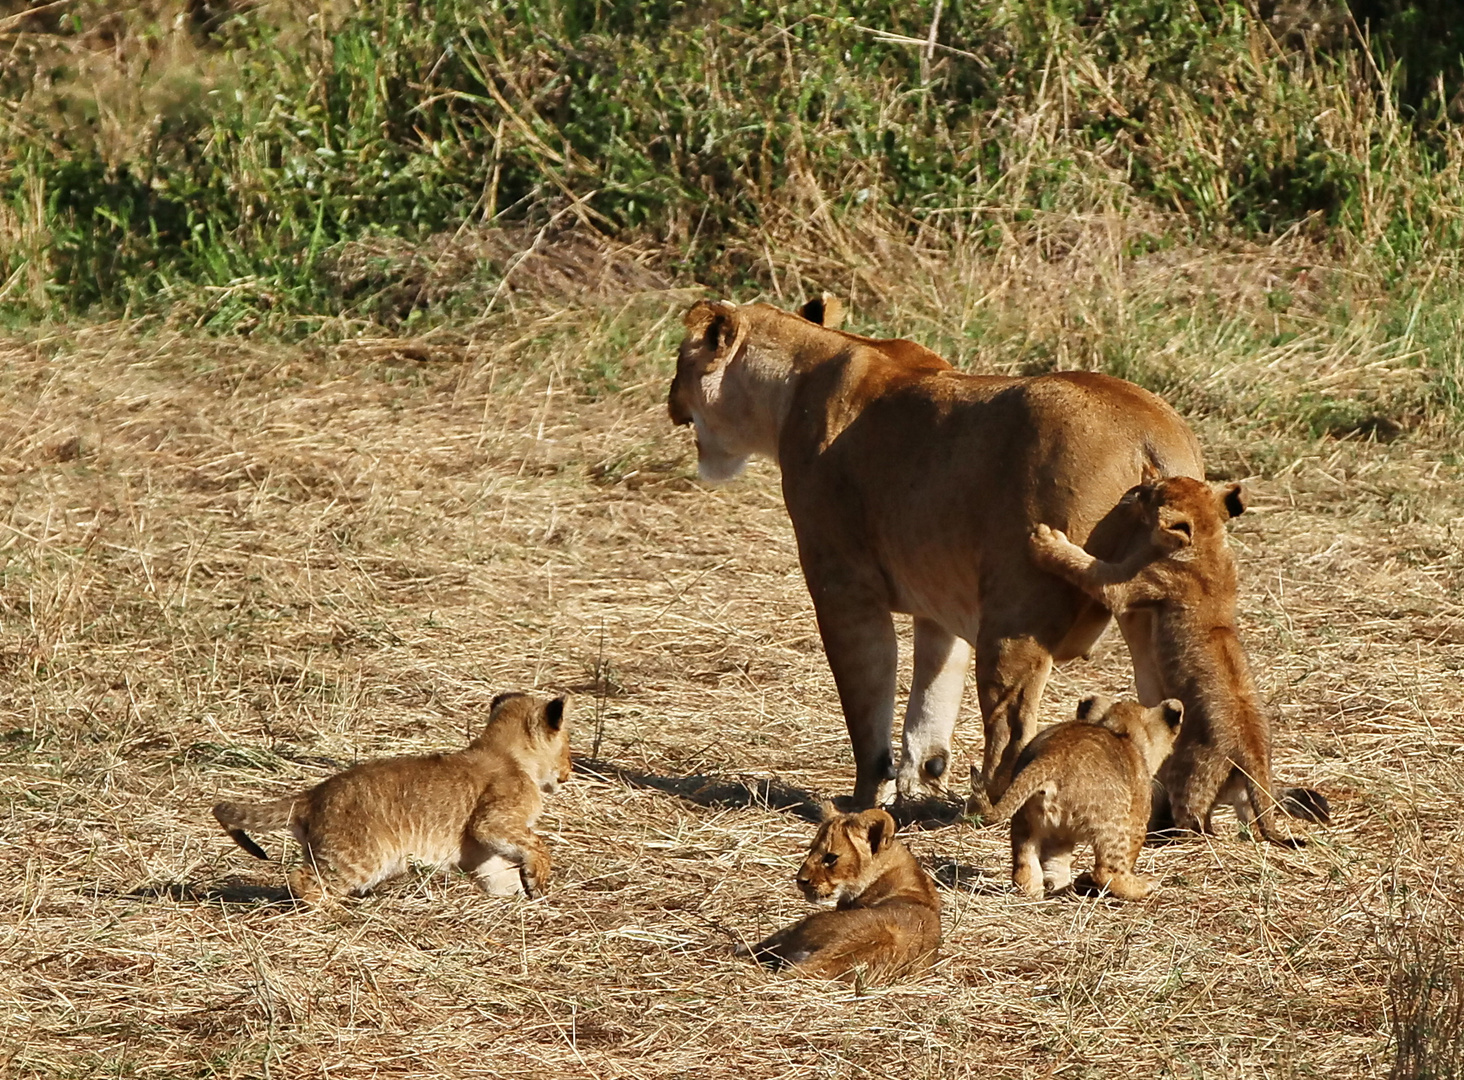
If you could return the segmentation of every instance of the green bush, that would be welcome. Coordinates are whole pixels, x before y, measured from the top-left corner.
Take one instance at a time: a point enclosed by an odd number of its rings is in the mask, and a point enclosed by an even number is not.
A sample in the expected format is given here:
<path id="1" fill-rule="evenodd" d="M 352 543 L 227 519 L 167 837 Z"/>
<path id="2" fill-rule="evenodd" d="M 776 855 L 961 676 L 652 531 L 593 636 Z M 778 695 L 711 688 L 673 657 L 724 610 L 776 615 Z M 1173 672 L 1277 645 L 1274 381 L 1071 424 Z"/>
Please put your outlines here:
<path id="1" fill-rule="evenodd" d="M 577 0 L 368 0 L 327 16 L 283 3 L 155 3 L 122 12 L 80 2 L 43 34 L 23 31 L 0 72 L 0 88 L 14 105 L 1 126 L 0 304 L 14 316 L 144 308 L 202 288 L 219 298 L 207 316 L 221 330 L 262 309 L 284 316 L 355 313 L 354 299 L 324 272 L 323 253 L 344 242 L 383 235 L 415 240 L 446 230 L 512 222 L 535 228 L 573 224 L 665 245 L 685 275 L 725 286 L 766 272 L 740 238 L 810 213 L 937 241 L 973 236 L 1044 213 L 1158 212 L 1185 236 L 1276 235 L 1305 227 L 1375 251 L 1398 273 L 1428 252 L 1458 247 L 1459 141 L 1446 110 L 1418 124 L 1420 64 L 1449 65 L 1446 34 L 1402 65 L 1414 111 L 1405 116 L 1387 59 L 1423 9 L 1395 3 L 1374 56 L 1364 54 L 1326 3 L 1322 28 L 1280 34 L 1245 4 L 1212 0 L 946 3 L 929 56 L 924 45 L 935 5 L 850 0 L 773 6 Z"/>

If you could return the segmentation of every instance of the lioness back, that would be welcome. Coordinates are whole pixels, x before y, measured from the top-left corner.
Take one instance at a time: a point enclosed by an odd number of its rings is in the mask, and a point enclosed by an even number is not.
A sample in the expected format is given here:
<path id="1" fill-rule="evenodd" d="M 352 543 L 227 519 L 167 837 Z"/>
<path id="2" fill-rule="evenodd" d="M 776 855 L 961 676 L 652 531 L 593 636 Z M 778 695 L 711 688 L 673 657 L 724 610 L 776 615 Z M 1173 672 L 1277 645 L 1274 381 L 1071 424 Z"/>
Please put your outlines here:
<path id="1" fill-rule="evenodd" d="M 941 944 L 940 901 L 933 882 L 895 835 L 895 822 L 883 809 L 844 815 L 833 814 L 830 807 L 797 877 L 799 887 L 809 901 L 834 905 L 834 909 L 813 914 L 752 946 L 736 950 L 776 969 L 815 978 L 853 978 L 859 975 L 872 982 L 916 974 L 931 965 Z"/>

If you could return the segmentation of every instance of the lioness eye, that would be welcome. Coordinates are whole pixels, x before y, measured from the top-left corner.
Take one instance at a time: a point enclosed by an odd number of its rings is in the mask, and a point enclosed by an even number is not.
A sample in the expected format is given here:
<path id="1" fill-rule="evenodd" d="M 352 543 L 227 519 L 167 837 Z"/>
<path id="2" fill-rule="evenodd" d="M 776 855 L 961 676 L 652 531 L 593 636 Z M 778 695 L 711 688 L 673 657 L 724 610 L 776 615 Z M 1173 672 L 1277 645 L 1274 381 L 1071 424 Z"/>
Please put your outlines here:
<path id="1" fill-rule="evenodd" d="M 839 858 L 839 855 L 835 853 L 827 853 L 824 857 L 823 862 L 825 866 L 832 866 L 836 864 Z"/>

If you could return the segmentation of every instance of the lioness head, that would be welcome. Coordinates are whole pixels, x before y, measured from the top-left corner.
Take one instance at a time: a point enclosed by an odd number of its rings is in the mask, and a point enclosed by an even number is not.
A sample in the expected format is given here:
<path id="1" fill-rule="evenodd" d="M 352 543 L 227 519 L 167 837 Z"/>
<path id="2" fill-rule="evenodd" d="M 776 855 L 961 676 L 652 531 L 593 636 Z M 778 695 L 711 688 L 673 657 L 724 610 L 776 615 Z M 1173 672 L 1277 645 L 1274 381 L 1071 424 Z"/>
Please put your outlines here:
<path id="1" fill-rule="evenodd" d="M 1132 741 L 1143 758 L 1151 776 L 1169 755 L 1179 732 L 1184 713 L 1183 703 L 1177 699 L 1168 699 L 1149 709 L 1132 700 L 1114 702 L 1102 695 L 1092 695 L 1079 702 L 1076 712 L 1077 720 L 1103 727 Z"/>
<path id="2" fill-rule="evenodd" d="M 1125 500 L 1132 501 L 1150 533 L 1150 542 L 1165 555 L 1195 545 L 1203 547 L 1223 536 L 1225 521 L 1242 513 L 1245 507 L 1240 484 L 1213 487 L 1202 481 L 1181 475 L 1142 483 L 1125 495 Z"/>
<path id="3" fill-rule="evenodd" d="M 829 804 L 824 805 L 825 818 L 797 875 L 798 886 L 809 901 L 829 905 L 843 904 L 860 896 L 879 875 L 885 861 L 883 857 L 895 840 L 896 825 L 890 814 L 881 809 L 873 809 L 854 814 L 837 814 Z"/>
<path id="4" fill-rule="evenodd" d="M 668 396 L 668 412 L 674 424 L 694 426 L 700 477 L 715 483 L 735 478 L 754 452 L 775 457 L 799 327 L 807 328 L 809 322 L 832 329 L 842 318 L 842 304 L 826 293 L 794 315 L 760 304 L 740 307 L 724 301 L 700 301 L 684 314 L 685 336 L 679 349 L 677 368 Z"/>

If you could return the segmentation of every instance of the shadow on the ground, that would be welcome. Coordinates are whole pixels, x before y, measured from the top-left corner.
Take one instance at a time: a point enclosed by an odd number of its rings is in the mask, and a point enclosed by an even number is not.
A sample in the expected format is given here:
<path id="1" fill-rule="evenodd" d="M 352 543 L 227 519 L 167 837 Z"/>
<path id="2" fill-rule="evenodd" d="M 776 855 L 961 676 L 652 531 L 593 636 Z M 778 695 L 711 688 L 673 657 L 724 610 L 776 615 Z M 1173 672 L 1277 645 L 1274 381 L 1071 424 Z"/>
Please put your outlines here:
<path id="1" fill-rule="evenodd" d="M 139 886 L 129 891 L 115 894 L 122 899 L 149 900 L 169 899 L 184 903 L 221 903 L 229 905 L 290 904 L 295 903 L 285 886 L 264 886 L 234 877 L 227 877 L 215 883 L 173 882 L 151 883 Z"/>
<path id="2" fill-rule="evenodd" d="M 930 873 L 940 887 L 951 890 L 984 895 L 1002 895 L 1011 893 L 1011 885 L 1008 876 L 993 873 L 983 868 L 952 861 L 935 865 Z"/>
<path id="3" fill-rule="evenodd" d="M 732 778 L 702 774 L 668 776 L 647 772 L 601 759 L 575 759 L 574 772 L 607 780 L 617 780 L 633 787 L 661 791 L 700 806 L 723 808 L 753 808 L 787 812 L 813 824 L 821 821 L 824 796 L 771 778 Z M 900 829 L 930 829 L 948 826 L 962 819 L 965 807 L 961 802 L 933 797 L 913 800 L 902 799 L 887 807 Z M 846 796 L 832 799 L 836 809 L 846 812 L 853 808 Z"/>

